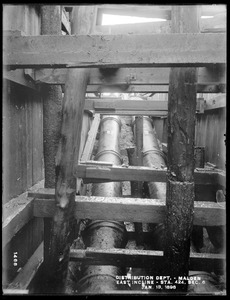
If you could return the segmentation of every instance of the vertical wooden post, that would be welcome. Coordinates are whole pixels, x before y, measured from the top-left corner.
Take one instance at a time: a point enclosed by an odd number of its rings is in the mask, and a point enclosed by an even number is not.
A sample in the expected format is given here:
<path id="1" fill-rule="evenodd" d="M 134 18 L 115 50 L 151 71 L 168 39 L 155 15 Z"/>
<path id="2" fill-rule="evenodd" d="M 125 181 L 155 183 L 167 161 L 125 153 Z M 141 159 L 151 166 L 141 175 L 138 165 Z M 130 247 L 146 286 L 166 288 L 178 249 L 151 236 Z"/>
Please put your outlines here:
<path id="1" fill-rule="evenodd" d="M 51 238 L 49 250 L 49 263 L 52 275 L 52 285 L 50 289 L 56 292 L 64 293 L 65 289 L 65 282 L 67 273 L 69 250 L 71 244 L 73 240 L 73 236 L 72 236 L 74 224 L 74 208 L 76 189 L 76 179 L 74 175 L 74 167 L 79 156 L 79 150 L 83 115 L 84 109 L 85 94 L 89 78 L 89 72 L 84 69 L 76 69 L 68 71 L 65 89 L 65 94 L 63 104 L 63 117 L 60 142 L 56 159 L 56 176 L 55 195 L 56 207 L 51 230 Z"/>
<path id="2" fill-rule="evenodd" d="M 84 112 L 85 95 L 89 79 L 89 69 L 73 69 L 68 71 L 65 87 L 65 93 L 63 102 L 61 135 L 56 158 L 56 166 L 55 171 L 56 175 L 55 188 L 55 198 L 56 206 L 51 228 L 51 237 L 49 245 L 49 269 L 48 292 L 66 293 L 66 281 L 68 273 L 69 250 L 74 238 L 74 226 L 75 222 L 74 215 L 74 209 L 76 190 L 76 178 L 74 175 L 74 168 L 77 164 L 79 157 L 82 124 Z M 73 14 L 73 25 L 77 16 L 74 9 Z M 72 31 L 76 34 L 76 29 Z"/>
<path id="3" fill-rule="evenodd" d="M 55 198 L 56 206 L 54 216 L 49 226 L 49 236 L 47 239 L 47 244 L 46 275 L 47 278 L 45 291 L 53 293 L 65 293 L 65 286 L 68 267 L 69 249 L 73 240 L 74 226 L 74 215 L 73 217 L 76 189 L 76 179 L 74 175 L 74 167 L 77 163 L 79 155 L 81 132 L 84 109 L 85 94 L 89 78 L 89 71 L 82 68 L 68 71 L 65 89 L 65 94 L 61 111 L 62 121 L 62 125 L 56 130 L 59 130 L 58 134 L 59 142 L 57 156 L 55 151 L 51 154 L 56 155 L 55 164 L 52 164 L 52 172 L 55 172 Z M 55 11 L 54 6 L 52 11 L 50 7 L 50 21 L 54 19 Z M 47 17 L 47 11 L 44 7 L 44 18 Z M 57 112 L 53 117 L 58 118 Z M 48 32 L 49 34 L 53 34 L 53 32 Z M 50 26 L 48 22 L 47 27 Z M 53 128 L 55 132 L 57 131 Z"/>
<path id="4" fill-rule="evenodd" d="M 57 152 L 58 144 L 60 136 L 61 126 L 62 95 L 62 90 L 60 85 L 43 85 L 41 91 L 43 98 L 43 132 L 44 154 L 45 188 L 54 188 L 55 184 L 55 156 Z M 61 7 L 59 6 L 49 5 L 51 6 L 41 5 L 41 35 L 61 35 Z"/>
<path id="5" fill-rule="evenodd" d="M 169 81 L 168 121 L 168 163 L 167 186 L 166 196 L 165 245 L 164 253 L 166 264 L 166 273 L 173 278 L 180 276 L 188 276 L 189 266 L 190 244 L 190 240 L 193 224 L 194 202 L 194 149 L 195 127 L 196 95 L 196 68 L 172 68 L 170 72 Z M 172 33 L 189 33 L 198 32 L 198 20 L 197 5 L 192 6 L 173 6 L 172 11 Z M 186 292 L 187 288 L 187 284 L 183 285 L 177 285 L 177 291 Z"/>
<path id="6" fill-rule="evenodd" d="M 88 34 L 93 34 L 95 25 L 96 23 L 96 17 L 97 7 L 94 5 L 90 5 L 84 6 L 86 5 L 82 5 L 78 6 L 74 6 L 74 7 L 71 14 L 71 30 L 72 34 L 77 34 L 81 35 Z M 83 193 L 83 189 L 81 189 L 81 185 L 82 179 L 78 178 L 77 179 L 77 191 L 82 191 Z M 84 114 L 83 118 L 89 118 L 88 114 L 84 112 Z"/>
<path id="7" fill-rule="evenodd" d="M 41 92 L 43 99 L 43 141 L 44 163 L 45 188 L 55 188 L 55 157 L 57 152 L 59 140 L 60 139 L 62 115 L 62 90 L 60 85 L 44 85 L 42 87 Z M 61 6 L 48 5 L 41 5 L 41 35 L 61 35 Z M 42 277 L 43 281 L 42 286 L 42 291 L 46 292 L 49 288 L 50 283 L 47 280 L 50 271 L 49 264 L 49 245 L 51 237 L 51 230 L 52 220 L 44 218 L 44 257 L 43 270 L 44 274 Z"/>

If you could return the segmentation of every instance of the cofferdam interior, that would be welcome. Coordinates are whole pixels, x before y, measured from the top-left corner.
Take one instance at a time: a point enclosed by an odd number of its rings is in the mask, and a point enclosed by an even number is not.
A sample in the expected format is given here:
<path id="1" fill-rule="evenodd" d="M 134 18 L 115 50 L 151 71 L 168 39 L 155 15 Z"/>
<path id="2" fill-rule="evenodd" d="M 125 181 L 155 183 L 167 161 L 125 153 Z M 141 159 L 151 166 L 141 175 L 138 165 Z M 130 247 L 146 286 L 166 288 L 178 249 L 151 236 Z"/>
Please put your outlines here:
<path id="1" fill-rule="evenodd" d="M 2 283 L 4 295 L 167 295 L 226 295 L 226 49 L 226 5 L 173 5 L 87 4 L 81 5 L 3 4 L 3 168 Z"/>

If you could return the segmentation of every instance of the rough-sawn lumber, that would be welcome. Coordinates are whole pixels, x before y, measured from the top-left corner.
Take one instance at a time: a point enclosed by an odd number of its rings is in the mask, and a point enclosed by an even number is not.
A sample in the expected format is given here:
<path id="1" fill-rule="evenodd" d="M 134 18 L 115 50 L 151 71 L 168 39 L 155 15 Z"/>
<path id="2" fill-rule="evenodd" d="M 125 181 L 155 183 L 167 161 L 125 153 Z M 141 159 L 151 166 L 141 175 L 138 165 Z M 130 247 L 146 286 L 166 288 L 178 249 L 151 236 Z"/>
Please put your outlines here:
<path id="1" fill-rule="evenodd" d="M 121 166 L 105 166 L 107 167 L 91 165 L 85 165 L 79 164 L 76 168 L 77 176 L 83 178 L 84 181 L 94 182 L 119 181 L 143 181 L 150 182 L 148 181 L 161 182 L 166 182 L 166 169 L 156 169 L 147 167 Z M 195 181 L 196 184 L 209 185 L 220 185 L 225 186 L 225 172 L 218 170 L 217 171 L 213 170 L 199 169 L 194 171 Z"/>
<path id="2" fill-rule="evenodd" d="M 105 249 L 98 249 L 89 247 L 83 250 L 81 249 L 75 249 L 71 250 L 70 255 L 70 260 L 94 265 L 101 264 L 120 264 L 127 267 L 143 267 L 143 265 L 151 265 L 157 273 L 157 269 L 159 271 L 164 263 L 163 251 L 142 250 L 116 249 L 117 248 Z M 197 253 L 190 253 L 190 270 L 211 272 L 216 269 L 223 270 L 225 260 L 225 256 L 221 254 Z"/>
<path id="3" fill-rule="evenodd" d="M 132 222 L 155 223 L 161 223 L 165 217 L 165 200 L 159 199 L 130 198 L 116 197 L 98 197 L 94 196 L 90 197 L 84 196 L 75 196 L 75 203 L 73 207 L 73 212 L 76 219 L 83 219 L 87 218 L 91 219 L 112 220 Z M 194 224 L 201 226 L 218 226 L 226 224 L 225 207 L 225 203 L 216 203 L 199 201 L 195 201 Z M 55 207 L 54 200 L 54 189 L 42 189 L 37 193 L 33 193 L 29 194 L 35 198 L 33 208 L 33 212 L 34 216 L 39 217 L 49 218 L 53 216 Z"/>
<path id="4" fill-rule="evenodd" d="M 86 35 L 64 36 L 6 36 L 5 40 L 3 54 L 3 64 L 15 69 L 20 68 L 71 68 L 126 67 L 182 67 L 189 66 L 200 67 L 218 63 L 226 63 L 226 34 L 178 34 L 133 35 Z"/>
<path id="5" fill-rule="evenodd" d="M 114 69 L 102 72 L 102 69 L 91 68 L 90 73 L 89 85 L 103 85 L 107 86 L 112 85 L 122 85 L 126 84 L 133 85 L 162 85 L 167 86 L 169 83 L 169 68 L 156 68 L 152 69 L 146 68 L 114 68 Z M 226 74 L 224 66 L 213 66 L 210 68 L 198 68 L 197 85 L 198 90 L 207 85 L 220 84 L 226 84 Z M 67 70 L 63 69 L 39 69 L 35 71 L 35 78 L 36 82 L 44 82 L 48 84 L 64 84 L 66 80 Z"/>

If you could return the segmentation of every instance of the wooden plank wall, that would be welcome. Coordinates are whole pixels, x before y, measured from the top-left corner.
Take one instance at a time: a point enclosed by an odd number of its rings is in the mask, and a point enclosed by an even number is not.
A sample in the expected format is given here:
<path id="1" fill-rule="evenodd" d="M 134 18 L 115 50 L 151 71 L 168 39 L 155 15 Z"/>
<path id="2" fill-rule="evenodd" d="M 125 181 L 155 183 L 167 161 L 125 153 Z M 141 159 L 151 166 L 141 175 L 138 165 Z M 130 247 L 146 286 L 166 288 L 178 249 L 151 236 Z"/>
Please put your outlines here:
<path id="1" fill-rule="evenodd" d="M 40 28 L 41 20 L 39 17 L 39 10 L 38 5 L 9 5 L 5 4 L 3 7 L 3 30 L 18 30 L 23 32 L 27 35 L 40 35 Z"/>
<path id="2" fill-rule="evenodd" d="M 24 192 L 30 187 L 39 181 L 43 179 L 43 153 L 42 130 L 42 109 L 40 95 L 35 91 L 26 88 L 12 82 L 7 82 L 7 86 L 8 92 L 3 99 L 4 103 L 4 119 L 3 127 L 4 133 L 3 137 L 4 141 L 4 151 L 3 155 L 5 164 L 4 169 L 4 178 L 3 199 L 4 203 Z"/>
<path id="3" fill-rule="evenodd" d="M 19 195 L 38 182 L 43 179 L 43 135 L 42 100 L 39 92 L 33 90 L 13 82 L 5 80 L 3 83 L 3 196 L 2 198 L 4 203 Z M 43 220 L 40 218 L 34 218 L 14 236 L 12 240 L 2 249 L 3 253 L 3 287 L 6 287 L 14 278 L 18 273 L 18 270 L 23 267 L 35 250 L 43 240 Z M 18 30 L 27 35 L 40 35 L 40 22 L 39 11 L 35 5 L 3 5 L 3 30 Z M 17 266 L 13 266 L 13 252 L 17 252 L 18 261 Z"/>
<path id="4" fill-rule="evenodd" d="M 195 146 L 205 147 L 205 162 L 209 162 L 216 165 L 219 169 L 225 169 L 226 157 L 225 137 L 226 131 L 226 108 L 217 108 L 212 110 L 205 110 L 203 114 L 196 113 L 196 121 L 195 142 Z M 163 143 L 167 143 L 167 118 L 163 117 L 154 117 L 153 120 L 154 124 L 159 140 Z M 167 94 L 154 94 L 154 100 L 167 100 Z M 219 94 L 197 94 L 199 97 L 202 96 L 206 99 L 212 99 Z"/>
<path id="5" fill-rule="evenodd" d="M 199 146 L 205 147 L 205 162 L 209 162 L 216 165 L 219 169 L 225 169 L 226 157 L 225 139 L 226 129 L 226 108 L 217 108 L 219 109 L 208 110 L 203 113 L 205 114 L 197 114 L 196 123 L 196 145 Z"/>
<path id="6" fill-rule="evenodd" d="M 5 85 L 3 100 L 3 141 L 4 149 L 3 153 L 4 161 L 4 181 L 3 202 L 7 202 L 12 198 L 22 193 L 43 178 L 43 150 L 42 127 L 43 122 L 42 117 L 42 103 L 41 98 L 38 92 L 32 90 L 9 81 L 5 81 Z M 28 35 L 40 35 L 40 20 L 38 11 L 34 5 L 4 5 L 3 9 L 3 30 L 19 30 Z"/>

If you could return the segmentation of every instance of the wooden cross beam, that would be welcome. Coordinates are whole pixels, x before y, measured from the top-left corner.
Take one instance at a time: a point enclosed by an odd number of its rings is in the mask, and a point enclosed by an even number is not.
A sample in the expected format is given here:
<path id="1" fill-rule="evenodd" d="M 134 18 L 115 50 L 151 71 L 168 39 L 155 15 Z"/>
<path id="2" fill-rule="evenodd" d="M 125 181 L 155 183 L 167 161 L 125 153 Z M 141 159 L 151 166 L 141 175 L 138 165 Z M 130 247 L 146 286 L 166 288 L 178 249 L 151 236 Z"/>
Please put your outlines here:
<path id="1" fill-rule="evenodd" d="M 104 98 L 96 99 L 92 98 L 88 98 L 85 102 L 85 110 L 92 110 L 96 113 L 102 114 L 129 115 L 141 115 L 166 116 L 168 112 L 168 101 L 142 100 L 128 100 Z M 204 103 L 204 98 L 197 99 L 196 110 L 199 112 L 204 112 L 204 110 L 215 109 L 215 108 L 226 107 L 226 94 L 215 97 L 212 102 Z"/>
<path id="2" fill-rule="evenodd" d="M 154 269 L 156 274 L 161 274 L 160 271 L 164 262 L 163 251 L 144 250 L 122 249 L 111 248 L 109 249 L 98 249 L 90 247 L 85 248 L 87 249 L 74 249 L 70 251 L 70 260 L 72 261 L 81 262 L 85 264 L 94 265 L 99 265 L 101 264 L 106 265 L 110 265 L 115 263 L 123 266 L 130 267 L 139 268 L 145 265 L 151 265 Z M 190 253 L 190 270 L 211 272 L 216 269 L 224 271 L 225 255 L 221 254 L 197 253 Z"/>
<path id="3" fill-rule="evenodd" d="M 132 84 L 110 85 L 88 85 L 87 88 L 87 93 L 104 93 L 108 92 L 119 93 L 168 93 L 169 87 L 168 85 L 135 85 L 131 83 Z M 197 93 L 225 93 L 226 91 L 226 85 L 224 84 L 215 84 L 199 85 L 198 83 L 197 88 Z"/>
<path id="4" fill-rule="evenodd" d="M 148 68 L 116 68 L 107 70 L 103 69 L 92 68 L 90 71 L 90 76 L 89 83 L 87 87 L 87 93 L 98 92 L 111 92 L 115 91 L 122 92 L 143 92 L 168 93 L 169 76 L 169 68 L 156 68 L 152 69 Z M 28 76 L 26 77 L 22 69 L 8 71 L 4 70 L 3 77 L 7 79 L 28 87 L 39 90 L 39 83 L 44 83 L 52 85 L 64 85 L 66 81 L 67 69 L 36 69 L 34 79 Z M 197 93 L 217 93 L 226 91 L 226 74 L 225 65 L 214 65 L 210 68 L 198 68 Z"/>
<path id="5" fill-rule="evenodd" d="M 132 222 L 155 223 L 160 223 L 164 220 L 166 211 L 165 206 L 165 200 L 157 199 L 130 198 L 118 197 L 99 197 L 93 196 L 89 197 L 85 196 L 75 196 L 75 204 L 73 207 L 73 211 L 75 218 L 79 219 L 106 220 L 111 220 Z M 225 203 L 217 203 L 202 201 L 195 201 L 194 208 L 194 225 L 205 226 L 220 226 L 226 224 L 226 218 Z M 32 192 L 27 195 L 34 198 L 33 209 L 33 213 L 35 217 L 40 217 L 49 218 L 53 216 L 55 210 L 54 189 L 42 189 L 37 192 Z"/>
<path id="6" fill-rule="evenodd" d="M 78 164 L 75 169 L 77 176 L 83 178 L 84 183 L 93 182 L 121 181 L 141 181 L 152 182 L 150 181 L 159 182 L 166 182 L 166 177 L 167 171 L 164 169 L 157 169 L 145 167 L 138 167 L 128 166 L 130 167 L 122 166 L 101 166 Z M 194 171 L 194 179 L 196 184 L 213 185 L 218 185 L 225 186 L 225 172 L 218 170 L 219 171 L 200 169 Z"/>
<path id="7" fill-rule="evenodd" d="M 202 67 L 214 64 L 222 64 L 226 63 L 226 34 L 221 33 L 217 34 L 179 34 L 176 33 L 172 34 L 134 35 L 86 35 L 64 36 L 4 36 L 3 64 L 13 69 L 24 68 L 87 68 L 140 67 L 186 67 L 184 66 Z"/>
<path id="8" fill-rule="evenodd" d="M 168 85 L 157 84 L 136 84 L 133 82 L 129 83 L 125 82 L 118 84 L 112 82 L 108 84 L 102 83 L 96 84 L 88 84 L 86 92 L 89 93 L 102 93 L 107 92 L 130 93 L 168 93 Z M 14 70 L 3 72 L 3 77 L 8 80 L 12 81 L 37 91 L 39 93 L 39 85 L 34 81 L 26 78 L 24 74 L 23 69 Z M 38 75 L 39 80 L 37 83 L 57 84 L 65 84 L 65 79 L 66 69 L 53 69 L 55 70 L 61 70 L 60 75 L 55 75 L 55 77 L 51 74 L 46 74 L 45 69 L 43 69 L 41 74 Z M 220 80 L 220 83 L 216 82 L 212 82 L 205 84 L 197 84 L 197 93 L 226 93 L 226 82 L 222 83 Z M 37 71 L 40 73 L 40 70 Z"/>
<path id="9" fill-rule="evenodd" d="M 27 193 L 25 193 L 12 200 L 4 206 L 3 223 L 3 227 L 2 231 L 3 235 L 3 247 L 15 236 L 20 229 L 24 226 L 34 217 L 46 217 L 44 218 L 52 217 L 54 212 L 55 207 L 54 198 L 54 189 L 43 189 L 41 184 L 38 189 L 32 189 Z M 201 208 L 204 207 L 204 211 L 208 206 L 208 210 L 210 206 L 210 202 L 203 202 L 202 197 L 198 197 L 199 200 L 195 202 L 200 204 L 198 211 L 201 212 L 197 214 L 201 217 L 203 213 Z M 221 222 L 225 222 L 225 216 L 222 215 L 222 213 L 217 213 L 218 219 L 215 218 L 211 221 L 207 224 L 220 225 Z M 162 202 L 151 201 L 147 198 L 148 203 L 153 204 L 158 213 L 162 208 Z M 211 206 L 217 209 L 220 208 L 220 212 L 222 212 L 222 204 L 213 203 Z M 88 204 L 82 204 L 82 210 L 81 214 L 86 214 L 85 216 L 89 215 L 89 211 L 85 210 L 85 205 Z M 77 200 L 83 199 L 83 203 L 86 199 L 86 203 L 92 199 L 90 198 L 77 198 Z M 132 201 L 135 205 L 139 203 L 136 199 Z M 115 201 L 119 202 L 122 208 L 122 204 L 117 197 Z M 160 220 L 161 216 L 161 212 L 158 218 Z M 123 196 L 122 201 L 126 201 Z M 128 206 L 130 199 L 126 203 Z M 223 216 L 223 221 L 220 220 Z M 97 210 L 96 214 L 99 212 Z M 47 201 L 43 201 L 46 199 Z M 143 199 L 139 199 L 140 201 Z M 98 215 L 94 215 L 95 217 Z"/>
<path id="10" fill-rule="evenodd" d="M 146 68 L 120 68 L 106 70 L 96 69 L 92 68 L 90 71 L 89 87 L 92 85 L 91 89 L 96 87 L 92 86 L 104 86 L 106 87 L 123 85 L 124 86 L 138 86 L 149 85 L 158 86 L 157 88 L 165 92 L 166 91 L 165 86 L 166 86 L 168 91 L 169 77 L 169 68 L 156 68 L 152 69 Z M 219 67 L 215 66 L 209 68 L 198 68 L 197 89 L 197 93 L 208 91 L 208 86 L 226 85 L 226 72 L 224 66 Z M 63 69 L 40 69 L 35 71 L 35 82 L 39 83 L 42 82 L 49 84 L 65 84 L 66 78 L 67 70 Z M 12 73 L 17 71 L 11 71 Z"/>
<path id="11" fill-rule="evenodd" d="M 101 114 L 130 115 L 167 115 L 167 101 L 154 101 L 132 100 L 112 99 L 106 98 L 108 99 L 95 99 L 86 99 L 85 104 L 85 110 L 92 110 L 96 112 Z"/>

